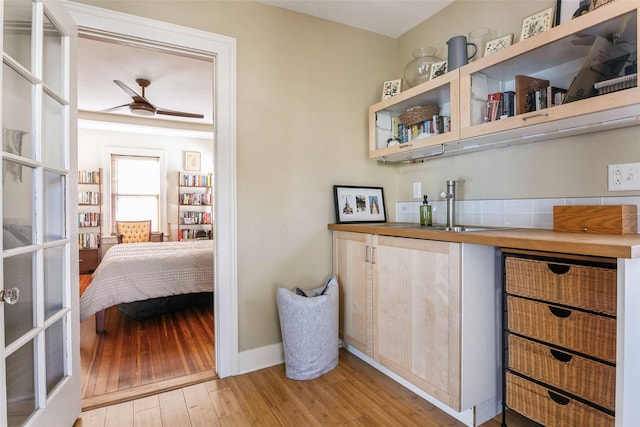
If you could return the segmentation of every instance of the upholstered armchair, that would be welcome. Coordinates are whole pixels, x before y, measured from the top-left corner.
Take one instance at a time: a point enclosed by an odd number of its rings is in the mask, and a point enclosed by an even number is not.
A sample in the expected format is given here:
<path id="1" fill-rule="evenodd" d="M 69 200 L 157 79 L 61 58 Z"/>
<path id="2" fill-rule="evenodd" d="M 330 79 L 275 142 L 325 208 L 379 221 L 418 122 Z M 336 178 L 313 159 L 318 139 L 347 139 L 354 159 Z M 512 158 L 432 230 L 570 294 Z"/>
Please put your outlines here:
<path id="1" fill-rule="evenodd" d="M 142 221 L 116 221 L 116 234 L 118 243 L 132 243 L 147 242 L 151 241 L 151 220 L 146 220 Z"/>

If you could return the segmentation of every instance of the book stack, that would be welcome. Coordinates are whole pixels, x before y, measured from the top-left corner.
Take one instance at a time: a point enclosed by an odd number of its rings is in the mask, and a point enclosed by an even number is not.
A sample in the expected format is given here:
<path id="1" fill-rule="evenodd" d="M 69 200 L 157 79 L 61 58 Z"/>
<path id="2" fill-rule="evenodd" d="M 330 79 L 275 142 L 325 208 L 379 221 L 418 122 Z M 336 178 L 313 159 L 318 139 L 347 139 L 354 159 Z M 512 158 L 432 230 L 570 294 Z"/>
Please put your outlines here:
<path id="1" fill-rule="evenodd" d="M 515 114 L 515 92 L 511 91 L 507 91 L 505 92 L 500 92 L 489 94 L 487 99 L 484 116 L 484 121 L 489 122 L 516 115 Z"/>
<path id="2" fill-rule="evenodd" d="M 637 73 L 633 73 L 628 75 L 607 80 L 595 83 L 594 88 L 598 93 L 600 95 L 613 92 L 630 88 L 637 86 Z"/>
<path id="3" fill-rule="evenodd" d="M 516 92 L 516 114 L 520 114 L 539 110 L 563 104 L 567 93 L 567 89 L 552 86 L 548 80 L 521 75 L 515 77 Z"/>
<path id="4" fill-rule="evenodd" d="M 395 125 L 396 133 L 394 136 L 401 143 L 406 143 L 415 140 L 452 131 L 451 130 L 450 117 L 438 115 L 434 115 L 431 120 L 427 120 L 411 126 L 406 126 L 398 120 Z"/>

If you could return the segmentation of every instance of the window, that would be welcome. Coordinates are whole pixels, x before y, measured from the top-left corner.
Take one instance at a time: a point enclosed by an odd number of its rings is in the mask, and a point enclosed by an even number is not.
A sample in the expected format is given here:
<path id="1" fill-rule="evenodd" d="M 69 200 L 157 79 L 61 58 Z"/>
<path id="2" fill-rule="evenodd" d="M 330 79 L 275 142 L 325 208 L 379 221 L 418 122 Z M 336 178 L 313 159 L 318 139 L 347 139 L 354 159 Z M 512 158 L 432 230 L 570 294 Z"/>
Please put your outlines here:
<path id="1" fill-rule="evenodd" d="M 111 230 L 114 235 L 116 228 L 116 221 L 152 220 L 152 231 L 159 232 L 161 201 L 161 166 L 160 157 L 111 154 Z"/>

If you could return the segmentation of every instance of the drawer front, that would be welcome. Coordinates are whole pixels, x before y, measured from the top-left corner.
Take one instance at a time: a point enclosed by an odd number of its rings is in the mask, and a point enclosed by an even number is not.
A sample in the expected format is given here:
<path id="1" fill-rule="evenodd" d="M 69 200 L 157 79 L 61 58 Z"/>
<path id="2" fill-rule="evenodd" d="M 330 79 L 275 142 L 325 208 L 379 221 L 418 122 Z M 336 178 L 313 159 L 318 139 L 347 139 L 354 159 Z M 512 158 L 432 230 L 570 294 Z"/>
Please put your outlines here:
<path id="1" fill-rule="evenodd" d="M 99 263 L 98 249 L 87 249 L 83 250 L 79 250 L 79 273 L 85 273 L 93 271 L 96 269 Z"/>
<path id="2" fill-rule="evenodd" d="M 616 352 L 616 320 L 611 318 L 564 308 L 511 296 L 507 296 L 508 320 L 508 329 L 516 333 L 553 344 L 610 362 L 615 364 Z"/>
<path id="3" fill-rule="evenodd" d="M 507 257 L 505 261 L 506 289 L 508 293 L 567 305 L 616 316 L 617 274 L 615 269 L 585 266 L 559 262 L 551 262 L 513 257 Z"/>
<path id="4" fill-rule="evenodd" d="M 507 372 L 506 381 L 506 402 L 509 407 L 523 415 L 547 427 L 564 427 L 569 426 L 592 427 L 603 427 L 614 426 L 614 417 L 589 406 L 551 391 L 546 388 Z"/>
<path id="5" fill-rule="evenodd" d="M 523 374 L 582 398 L 612 411 L 615 411 L 615 367 L 576 355 L 554 349 L 513 335 L 509 335 L 509 368 Z"/>

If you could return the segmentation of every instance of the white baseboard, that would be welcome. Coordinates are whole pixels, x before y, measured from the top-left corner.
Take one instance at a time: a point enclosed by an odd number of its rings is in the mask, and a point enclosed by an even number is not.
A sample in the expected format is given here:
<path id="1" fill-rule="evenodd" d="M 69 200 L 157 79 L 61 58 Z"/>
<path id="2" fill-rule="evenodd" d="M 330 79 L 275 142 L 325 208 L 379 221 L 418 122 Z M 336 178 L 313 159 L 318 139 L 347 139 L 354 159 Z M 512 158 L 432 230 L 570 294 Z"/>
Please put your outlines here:
<path id="1" fill-rule="evenodd" d="M 238 353 L 238 374 L 242 374 L 273 366 L 285 363 L 284 362 L 284 352 L 282 342 L 275 344 L 244 351 Z"/>

